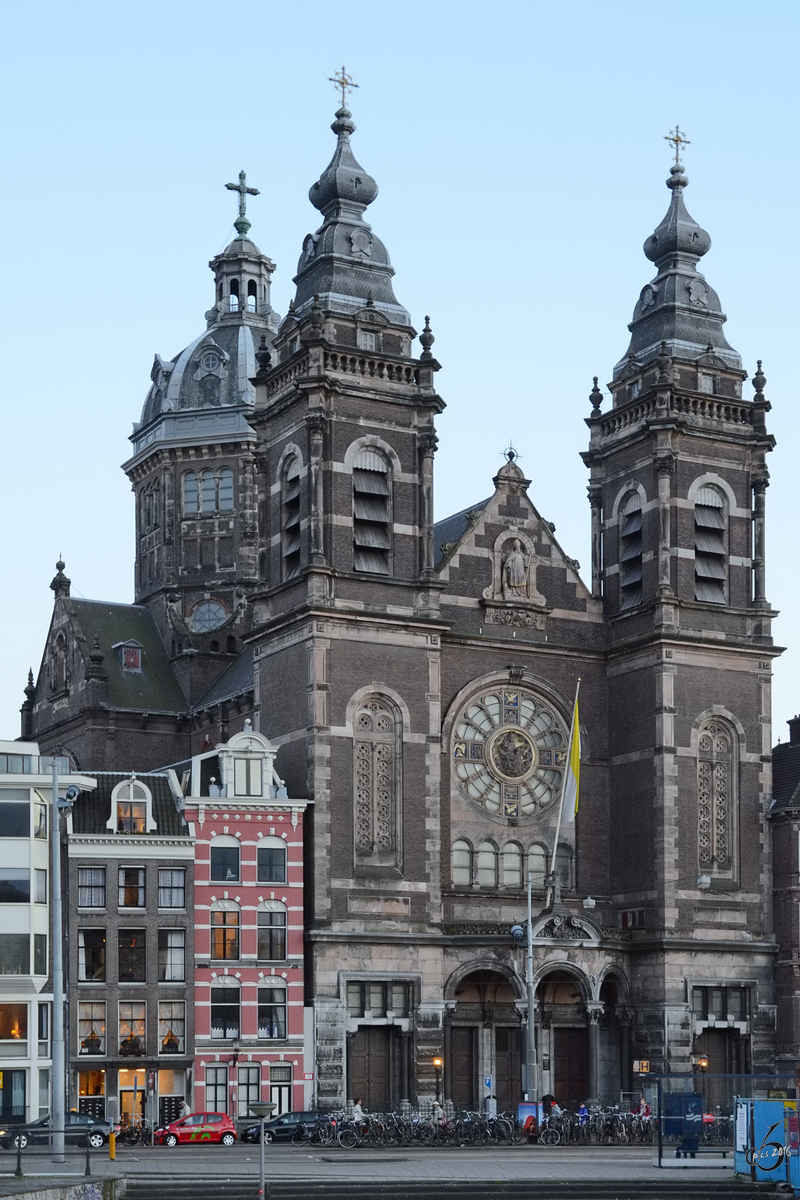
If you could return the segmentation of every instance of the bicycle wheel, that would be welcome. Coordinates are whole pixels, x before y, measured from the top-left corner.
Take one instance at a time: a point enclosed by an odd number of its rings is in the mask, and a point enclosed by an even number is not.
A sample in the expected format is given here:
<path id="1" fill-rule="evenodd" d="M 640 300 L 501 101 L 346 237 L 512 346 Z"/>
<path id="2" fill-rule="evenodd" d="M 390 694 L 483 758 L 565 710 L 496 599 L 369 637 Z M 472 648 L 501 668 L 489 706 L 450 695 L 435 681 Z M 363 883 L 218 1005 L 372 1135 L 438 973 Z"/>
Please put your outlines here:
<path id="1" fill-rule="evenodd" d="M 337 1138 L 338 1142 L 341 1147 L 351 1149 L 357 1146 L 360 1140 L 357 1131 L 351 1127 L 344 1127 L 338 1131 Z"/>
<path id="2" fill-rule="evenodd" d="M 560 1131 L 551 1127 L 547 1127 L 542 1133 L 540 1137 L 541 1144 L 549 1146 L 558 1146 L 562 1140 Z"/>
<path id="3" fill-rule="evenodd" d="M 291 1140 L 293 1145 L 301 1145 L 310 1140 L 310 1134 L 305 1124 L 301 1122 L 294 1129 Z"/>

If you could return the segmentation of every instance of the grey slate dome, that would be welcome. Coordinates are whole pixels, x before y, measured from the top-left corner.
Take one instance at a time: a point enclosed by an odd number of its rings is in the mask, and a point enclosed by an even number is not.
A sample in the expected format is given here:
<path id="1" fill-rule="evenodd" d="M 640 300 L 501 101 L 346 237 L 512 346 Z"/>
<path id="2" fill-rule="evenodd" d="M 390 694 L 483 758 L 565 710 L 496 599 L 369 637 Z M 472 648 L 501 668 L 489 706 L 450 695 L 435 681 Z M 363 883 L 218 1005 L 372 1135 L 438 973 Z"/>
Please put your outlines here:
<path id="1" fill-rule="evenodd" d="M 355 130 L 350 111 L 343 106 L 337 112 L 331 128 L 337 136 L 337 145 L 330 163 L 308 193 L 312 204 L 322 212 L 324 220 L 320 229 L 305 238 L 296 276 L 297 291 L 294 303 L 294 315 L 300 318 L 313 303 L 316 295 L 323 310 L 352 314 L 371 301 L 391 322 L 407 326 L 411 324 L 408 312 L 396 301 L 391 280 L 394 274 L 386 247 L 374 234 L 364 219 L 365 210 L 378 194 L 377 182 L 357 163 L 350 145 L 350 136 Z"/>
<path id="2" fill-rule="evenodd" d="M 688 213 L 683 200 L 683 191 L 689 182 L 680 163 L 674 163 L 666 184 L 673 194 L 667 214 L 643 245 L 644 253 L 657 267 L 657 276 L 643 288 L 634 310 L 633 319 L 628 327 L 632 335 L 627 352 L 614 369 L 614 379 L 628 372 L 632 359 L 643 365 L 659 356 L 662 341 L 666 342 L 666 353 L 673 358 L 693 361 L 711 350 L 733 369 L 741 370 L 741 358 L 725 339 L 723 328 L 726 318 L 717 294 L 697 268 L 698 260 L 710 250 L 711 238 Z"/>

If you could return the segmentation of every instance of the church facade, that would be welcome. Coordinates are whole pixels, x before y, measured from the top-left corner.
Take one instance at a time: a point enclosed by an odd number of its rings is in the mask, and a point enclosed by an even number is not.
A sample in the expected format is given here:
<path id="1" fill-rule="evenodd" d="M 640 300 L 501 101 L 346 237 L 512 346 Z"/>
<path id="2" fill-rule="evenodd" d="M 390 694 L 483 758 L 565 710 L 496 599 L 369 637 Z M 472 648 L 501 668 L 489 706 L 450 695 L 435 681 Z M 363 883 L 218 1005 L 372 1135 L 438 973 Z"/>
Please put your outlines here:
<path id="1" fill-rule="evenodd" d="M 471 507 L 435 524 L 433 494 L 439 366 L 427 317 L 421 335 L 395 295 L 389 254 L 364 217 L 378 187 L 352 155 L 352 116 L 344 104 L 336 114 L 334 158 L 308 194 L 322 221 L 303 241 L 290 312 L 281 320 L 269 303 L 272 263 L 250 240 L 243 210 L 232 245 L 211 263 L 216 286 L 205 332 L 170 363 L 158 358 L 127 470 L 136 497 L 137 595 L 132 606 L 73 600 L 62 563 L 53 582 L 56 607 L 42 665 L 23 706 L 23 734 L 73 757 L 82 769 L 148 769 L 208 751 L 251 722 L 277 749 L 276 767 L 292 796 L 307 796 L 305 878 L 306 1004 L 313 1012 L 316 1104 L 332 1108 L 359 1094 L 372 1109 L 433 1097 L 436 1056 L 444 1059 L 444 1094 L 458 1106 L 520 1099 L 527 1004 L 524 963 L 509 928 L 525 916 L 528 874 L 534 893 L 534 975 L 538 1089 L 565 1100 L 614 1100 L 631 1087 L 633 1060 L 648 1060 L 652 1071 L 688 1071 L 703 1054 L 715 1074 L 772 1070 L 776 1049 L 771 853 L 766 813 L 770 800 L 772 613 L 765 594 L 764 538 L 768 404 L 760 364 L 749 392 L 740 356 L 726 341 L 720 300 L 697 267 L 711 240 L 685 209 L 683 166 L 671 167 L 669 211 L 643 247 L 656 272 L 635 303 L 629 348 L 613 369 L 610 409 L 595 382 L 587 418 L 592 560 L 586 582 L 543 518 L 513 452 Z M 579 679 L 582 754 L 580 812 L 554 843 L 573 703 Z"/>

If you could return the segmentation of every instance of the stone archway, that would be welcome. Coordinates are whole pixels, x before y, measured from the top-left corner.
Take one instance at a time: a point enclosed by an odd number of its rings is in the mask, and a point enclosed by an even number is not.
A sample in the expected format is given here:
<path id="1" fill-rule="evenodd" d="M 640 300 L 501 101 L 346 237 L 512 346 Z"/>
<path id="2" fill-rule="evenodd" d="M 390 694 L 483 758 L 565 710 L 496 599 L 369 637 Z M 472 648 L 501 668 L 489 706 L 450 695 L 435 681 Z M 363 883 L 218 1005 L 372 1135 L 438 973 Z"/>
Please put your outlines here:
<path id="1" fill-rule="evenodd" d="M 587 1017 L 587 990 L 578 974 L 564 965 L 548 971 L 540 978 L 536 992 L 541 1064 L 541 1094 L 553 1094 L 562 1106 L 575 1107 L 590 1097 L 590 1035 Z"/>
<path id="2" fill-rule="evenodd" d="M 461 969 L 445 990 L 450 993 L 445 1028 L 445 1096 L 458 1109 L 481 1107 L 487 1097 L 494 1096 L 500 1109 L 512 1107 L 521 1099 L 521 1040 L 519 1015 L 515 1003 L 519 999 L 518 986 L 502 969 L 476 964 L 473 969 Z"/>

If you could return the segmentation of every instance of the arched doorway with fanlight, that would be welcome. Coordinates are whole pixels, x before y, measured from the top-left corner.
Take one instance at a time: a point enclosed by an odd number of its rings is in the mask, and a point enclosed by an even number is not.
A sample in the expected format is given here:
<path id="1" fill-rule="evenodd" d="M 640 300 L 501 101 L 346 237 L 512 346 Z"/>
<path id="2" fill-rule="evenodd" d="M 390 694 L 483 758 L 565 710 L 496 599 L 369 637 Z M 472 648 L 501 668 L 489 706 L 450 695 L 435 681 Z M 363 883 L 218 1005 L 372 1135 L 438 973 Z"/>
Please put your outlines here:
<path id="1" fill-rule="evenodd" d="M 515 1106 L 522 1097 L 522 1023 L 517 1005 L 523 998 L 520 981 L 514 972 L 500 964 L 476 964 L 454 972 L 445 990 L 446 1004 L 444 1039 L 444 1093 L 457 1110 L 479 1108 L 488 1097 L 495 1097 L 500 1110 Z"/>

